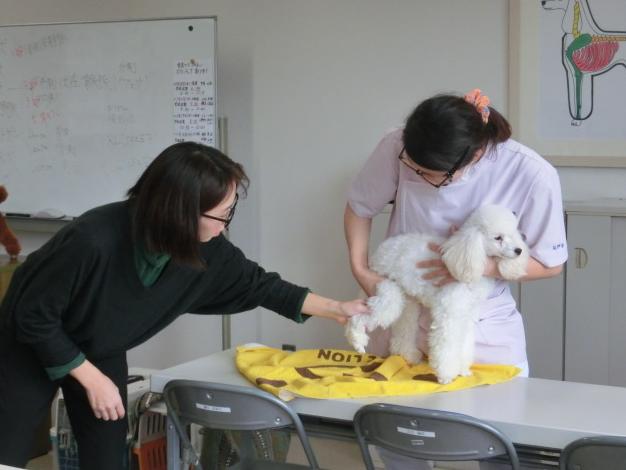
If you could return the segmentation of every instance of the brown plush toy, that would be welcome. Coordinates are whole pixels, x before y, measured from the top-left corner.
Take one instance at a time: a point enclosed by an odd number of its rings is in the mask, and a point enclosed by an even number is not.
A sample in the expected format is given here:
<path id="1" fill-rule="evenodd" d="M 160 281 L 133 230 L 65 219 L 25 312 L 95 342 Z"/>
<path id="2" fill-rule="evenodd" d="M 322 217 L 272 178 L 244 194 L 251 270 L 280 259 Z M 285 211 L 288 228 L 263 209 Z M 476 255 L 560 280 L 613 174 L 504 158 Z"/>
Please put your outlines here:
<path id="1" fill-rule="evenodd" d="M 21 247 L 17 238 L 8 226 L 4 216 L 0 211 L 0 245 L 4 246 L 6 251 L 12 260 L 17 259 L 18 255 L 21 251 Z M 5 187 L 0 185 L 0 203 L 6 200 L 8 193 Z"/>

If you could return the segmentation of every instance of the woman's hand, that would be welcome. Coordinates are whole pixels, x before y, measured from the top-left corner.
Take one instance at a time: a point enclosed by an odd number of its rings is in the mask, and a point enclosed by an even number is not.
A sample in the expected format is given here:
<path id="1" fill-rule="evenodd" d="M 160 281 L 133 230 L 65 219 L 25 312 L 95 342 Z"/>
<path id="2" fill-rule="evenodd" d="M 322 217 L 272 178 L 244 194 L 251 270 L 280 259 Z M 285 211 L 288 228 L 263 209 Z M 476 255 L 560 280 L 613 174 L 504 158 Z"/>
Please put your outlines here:
<path id="1" fill-rule="evenodd" d="M 336 321 L 341 324 L 345 324 L 349 319 L 351 317 L 355 315 L 365 314 L 369 314 L 370 310 L 365 299 L 356 299 L 350 301 L 342 302 L 338 302 L 338 306 L 340 314 L 340 316 L 334 317 Z"/>
<path id="2" fill-rule="evenodd" d="M 420 269 L 432 269 L 421 277 L 425 280 L 433 280 L 433 286 L 440 287 L 458 281 L 450 273 L 446 266 L 440 258 L 436 258 L 419 262 L 415 265 Z M 492 257 L 488 257 L 487 261 L 485 265 L 484 276 L 498 279 L 500 278 L 500 274 L 498 270 L 496 261 Z M 434 243 L 429 243 L 428 248 L 439 255 L 441 254 L 441 246 Z"/>
<path id="3" fill-rule="evenodd" d="M 102 419 L 106 421 L 111 420 L 116 420 L 124 418 L 125 412 L 122 399 L 120 395 L 118 387 L 105 375 L 91 363 L 86 360 L 80 365 L 69 373 L 85 388 L 88 400 L 96 418 Z"/>
<path id="4" fill-rule="evenodd" d="M 340 324 L 345 324 L 351 316 L 362 314 L 368 314 L 370 311 L 365 299 L 357 299 L 343 302 L 323 297 L 313 293 L 309 292 L 306 297 L 302 309 L 303 313 L 315 316 L 327 318 L 334 320 Z"/>
<path id="5" fill-rule="evenodd" d="M 440 245 L 433 243 L 429 243 L 428 248 L 439 256 L 438 258 L 430 259 L 416 263 L 416 267 L 422 269 L 431 269 L 426 274 L 422 275 L 422 279 L 432 281 L 433 285 L 437 287 L 440 287 L 457 281 L 450 273 L 448 269 L 441 259 Z"/>

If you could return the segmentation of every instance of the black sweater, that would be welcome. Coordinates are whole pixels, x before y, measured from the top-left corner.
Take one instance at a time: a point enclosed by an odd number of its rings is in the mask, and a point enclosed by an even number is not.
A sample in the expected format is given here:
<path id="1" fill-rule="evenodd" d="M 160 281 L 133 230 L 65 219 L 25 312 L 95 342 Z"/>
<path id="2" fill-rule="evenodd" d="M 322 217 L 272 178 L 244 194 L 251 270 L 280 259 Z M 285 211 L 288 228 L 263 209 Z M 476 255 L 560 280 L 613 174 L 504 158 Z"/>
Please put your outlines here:
<path id="1" fill-rule="evenodd" d="M 207 265 L 206 270 L 200 270 L 170 262 L 153 285 L 145 287 L 138 277 L 134 264 L 129 205 L 126 201 L 98 207 L 84 214 L 58 232 L 38 250 L 32 253 L 16 271 L 0 309 L 3 330 L 19 342 L 27 344 L 34 350 L 45 368 L 54 369 L 67 365 L 83 354 L 88 358 L 98 359 L 121 353 L 147 340 L 185 312 L 204 314 L 229 314 L 248 310 L 261 306 L 299 322 L 304 321 L 300 312 L 308 290 L 282 280 L 278 274 L 266 272 L 255 263 L 247 259 L 241 251 L 221 235 L 201 245 L 201 253 Z"/>

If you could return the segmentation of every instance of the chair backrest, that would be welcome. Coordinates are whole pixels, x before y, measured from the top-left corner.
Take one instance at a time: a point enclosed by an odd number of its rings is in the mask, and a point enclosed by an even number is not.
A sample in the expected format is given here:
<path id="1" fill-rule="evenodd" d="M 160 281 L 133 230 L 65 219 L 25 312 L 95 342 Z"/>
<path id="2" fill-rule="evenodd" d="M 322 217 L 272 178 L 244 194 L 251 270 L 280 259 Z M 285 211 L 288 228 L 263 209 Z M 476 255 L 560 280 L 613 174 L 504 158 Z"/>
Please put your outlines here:
<path id="1" fill-rule="evenodd" d="M 475 418 L 462 414 L 386 404 L 374 404 L 362 407 L 355 415 L 354 425 L 364 462 L 368 470 L 373 470 L 374 466 L 369 451 L 368 444 L 378 446 L 392 452 L 417 459 L 441 461 L 465 461 L 478 460 L 507 455 L 514 470 L 519 468 L 518 456 L 510 440 L 500 431 L 491 425 Z"/>
<path id="2" fill-rule="evenodd" d="M 214 429 L 245 431 L 253 431 L 282 428 L 288 426 L 293 427 L 300 440 L 309 463 L 309 468 L 319 468 L 303 426 L 297 414 L 278 398 L 261 390 L 250 387 L 229 385 L 209 382 L 184 380 L 174 380 L 167 383 L 164 389 L 164 396 L 169 415 L 184 446 L 193 453 L 185 428 L 188 424 L 195 423 L 207 428 Z"/>
<path id="3" fill-rule="evenodd" d="M 560 470 L 590 470 L 594 469 L 611 470 L 621 470 L 626 469 L 626 437 L 601 436 L 595 437 L 588 437 L 577 439 L 566 446 L 561 453 L 560 462 Z"/>

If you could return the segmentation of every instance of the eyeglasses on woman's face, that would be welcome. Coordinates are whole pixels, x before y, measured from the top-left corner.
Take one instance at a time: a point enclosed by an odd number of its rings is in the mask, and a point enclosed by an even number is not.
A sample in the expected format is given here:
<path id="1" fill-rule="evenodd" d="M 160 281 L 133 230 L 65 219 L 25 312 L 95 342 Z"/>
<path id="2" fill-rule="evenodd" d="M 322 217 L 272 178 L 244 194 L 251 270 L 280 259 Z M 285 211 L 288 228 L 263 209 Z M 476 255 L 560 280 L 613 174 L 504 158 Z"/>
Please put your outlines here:
<path id="1" fill-rule="evenodd" d="M 238 194 L 236 194 L 234 201 L 232 205 L 229 210 L 227 217 L 225 218 L 218 217 L 206 214 L 201 214 L 202 217 L 221 222 L 224 224 L 224 229 L 227 229 L 234 217 L 235 212 L 238 201 Z"/>
<path id="2" fill-rule="evenodd" d="M 405 154 L 405 148 L 403 148 L 398 156 L 399 160 L 412 170 L 425 181 L 432 186 L 436 188 L 449 185 L 451 182 L 455 174 L 459 169 L 466 157 L 470 147 L 468 145 L 460 157 L 449 170 L 444 173 L 440 182 L 436 182 L 432 181 L 433 176 L 425 174 L 423 170 L 414 167 L 403 157 Z"/>

